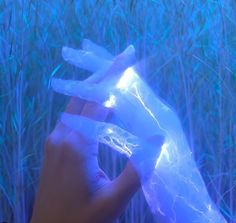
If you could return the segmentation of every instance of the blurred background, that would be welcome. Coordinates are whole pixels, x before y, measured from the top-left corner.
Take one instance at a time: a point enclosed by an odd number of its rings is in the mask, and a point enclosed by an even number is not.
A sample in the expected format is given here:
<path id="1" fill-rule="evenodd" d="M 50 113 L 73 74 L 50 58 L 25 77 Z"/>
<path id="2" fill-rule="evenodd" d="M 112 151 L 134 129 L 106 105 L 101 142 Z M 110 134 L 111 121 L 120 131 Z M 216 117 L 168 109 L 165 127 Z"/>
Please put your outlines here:
<path id="1" fill-rule="evenodd" d="M 68 100 L 66 97 L 56 94 L 48 87 L 50 78 L 54 75 L 58 77 L 82 79 L 90 74 L 65 63 L 61 56 L 61 49 L 64 45 L 79 49 L 82 38 L 87 38 L 105 47 L 114 54 L 120 52 L 129 44 L 133 44 L 137 51 L 137 58 L 152 56 L 152 65 L 144 77 L 155 92 L 176 110 L 182 122 L 183 127 L 199 168 L 212 198 L 229 223 L 236 222 L 236 67 L 236 2 L 231 0 L 87 0 L 0 0 L 0 222 L 17 223 L 26 223 L 30 219 L 42 161 L 44 140 L 53 128 L 59 115 Z M 156 222 L 149 210 L 141 192 L 134 197 L 126 210 L 120 218 L 118 222 L 152 223 Z M 125 158 L 103 146 L 100 150 L 100 163 L 111 178 L 117 176 L 124 166 Z"/>

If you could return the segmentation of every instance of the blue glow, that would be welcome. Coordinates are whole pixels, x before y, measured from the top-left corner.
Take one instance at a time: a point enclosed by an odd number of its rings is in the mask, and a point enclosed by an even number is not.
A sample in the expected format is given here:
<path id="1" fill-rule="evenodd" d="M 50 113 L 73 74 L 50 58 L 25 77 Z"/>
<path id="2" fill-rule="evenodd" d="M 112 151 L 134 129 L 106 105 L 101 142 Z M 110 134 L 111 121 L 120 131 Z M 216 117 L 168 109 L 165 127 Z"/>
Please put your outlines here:
<path id="1" fill-rule="evenodd" d="M 118 117 L 130 127 L 126 131 L 112 124 L 101 123 L 86 119 L 87 123 L 78 128 L 83 118 L 78 116 L 75 118 L 68 116 L 73 121 L 69 122 L 65 116 L 63 122 L 79 131 L 91 136 L 91 130 L 86 131 L 87 127 L 96 129 L 95 138 L 122 153 L 130 157 L 142 180 L 142 187 L 147 201 L 151 209 L 158 219 L 163 219 L 164 222 L 173 222 L 222 223 L 226 222 L 220 213 L 216 208 L 208 194 L 205 184 L 198 170 L 191 152 L 187 143 L 180 123 L 176 114 L 159 99 L 141 79 L 131 66 L 123 72 L 117 84 L 113 87 L 107 84 L 105 79 L 100 85 L 100 91 L 101 97 L 86 97 L 85 88 L 78 88 L 75 93 L 71 92 L 69 94 L 74 96 L 81 95 L 83 99 L 95 101 L 102 101 L 106 92 L 110 92 L 110 98 L 103 103 L 107 107 L 112 108 L 113 114 Z M 156 134 L 166 137 L 163 146 L 150 144 L 148 138 Z M 60 93 L 68 93 L 68 88 L 66 92 L 60 91 Z M 62 87 L 56 88 L 56 90 L 64 88 Z M 90 89 L 94 88 L 91 84 Z M 81 81 L 80 85 L 84 84 Z"/>
<path id="2" fill-rule="evenodd" d="M 115 95 L 112 94 L 112 96 L 111 94 L 108 100 L 104 102 L 104 106 L 108 108 L 111 108 L 115 106 L 116 104 L 116 99 Z"/>
<path id="3" fill-rule="evenodd" d="M 179 163 L 195 158 L 198 169 L 195 173 L 200 171 L 210 195 L 216 204 L 206 202 L 204 210 L 209 214 L 219 209 L 229 223 L 236 223 L 236 66 L 236 0 L 214 0 L 208 1 L 186 0 L 122 0 L 112 1 L 84 0 L 78 1 L 0 0 L 0 9 L 0 151 L 0 222 L 17 223 L 28 223 L 32 213 L 32 206 L 44 156 L 44 141 L 54 128 L 59 114 L 64 108 L 70 95 L 94 101 L 107 107 L 111 111 L 106 121 L 116 125 L 110 126 L 96 124 L 87 120 L 92 128 L 76 125 L 77 130 L 88 134 L 91 130 L 92 136 L 108 144 L 112 138 L 112 147 L 131 159 L 134 150 L 142 152 L 139 144 L 148 144 L 145 140 L 149 139 L 149 125 L 152 133 L 165 136 L 163 147 L 157 147 L 155 157 L 154 168 L 158 169 L 160 179 L 157 183 L 153 179 L 152 187 L 160 187 L 156 197 L 151 193 L 145 194 L 149 204 L 160 219 L 154 221 L 141 190 L 128 205 L 125 212 L 117 221 L 134 223 L 143 222 L 166 222 L 160 216 L 167 216 L 161 200 L 171 201 L 167 204 L 172 205 L 174 196 L 168 195 L 167 190 L 162 182 L 174 179 L 177 185 L 169 188 L 181 185 L 176 179 L 174 170 L 180 169 L 186 177 L 187 164 L 182 167 Z M 104 84 L 103 79 L 114 74 L 113 70 L 107 73 L 103 72 L 114 63 L 117 52 L 128 44 L 132 42 L 137 51 L 138 58 L 142 59 L 140 67 L 134 66 L 135 61 L 116 72 L 116 80 L 111 84 Z M 127 160 L 117 152 L 111 152 L 101 146 L 99 155 L 101 159 L 100 166 L 111 178 L 115 178 Z M 51 81 L 58 92 L 63 91 L 68 97 L 56 95 L 47 88 L 52 77 L 86 81 L 75 85 L 71 82 Z M 159 94 L 162 99 L 158 98 L 145 89 L 145 83 L 136 82 L 137 93 L 132 85 L 135 78 L 135 72 L 144 80 L 150 83 L 152 89 Z M 133 99 L 138 93 L 142 100 L 134 100 L 136 104 L 132 107 Z M 102 47 L 83 37 L 88 37 L 107 48 Z M 124 71 L 127 66 L 127 77 L 117 74 Z M 184 131 L 180 130 L 178 118 L 178 114 Z M 173 121 L 179 128 L 174 129 L 170 126 Z M 200 191 L 199 187 L 192 183 L 192 187 Z M 176 111 L 173 116 L 172 109 L 168 105 L 172 106 Z M 206 197 L 199 192 L 198 198 Z M 62 116 L 69 122 L 69 116 Z M 116 88 L 121 79 L 120 89 Z M 180 196 L 176 200 L 179 205 Z M 147 157 L 147 151 L 142 157 Z M 127 109 L 120 109 L 128 105 Z"/>

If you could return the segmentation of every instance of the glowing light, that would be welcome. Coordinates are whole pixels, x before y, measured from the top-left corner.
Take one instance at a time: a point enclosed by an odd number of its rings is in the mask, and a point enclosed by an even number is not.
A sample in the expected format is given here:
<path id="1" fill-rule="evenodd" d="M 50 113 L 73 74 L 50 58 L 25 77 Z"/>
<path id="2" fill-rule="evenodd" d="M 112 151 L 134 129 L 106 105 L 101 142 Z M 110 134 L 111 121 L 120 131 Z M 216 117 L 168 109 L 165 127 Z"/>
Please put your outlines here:
<path id="1" fill-rule="evenodd" d="M 208 193 L 204 182 L 196 165 L 181 127 L 176 120 L 175 113 L 158 98 L 154 94 L 145 84 L 137 74 L 133 67 L 126 69 L 115 86 L 108 86 L 106 83 L 102 85 L 101 92 L 101 98 L 108 97 L 104 104 L 105 107 L 110 108 L 115 106 L 114 112 L 114 116 L 119 118 L 127 127 L 127 131 L 118 126 L 105 123 L 96 122 L 89 119 L 83 119 L 89 124 L 82 124 L 81 119 L 77 122 L 67 121 L 73 127 L 79 131 L 91 138 L 91 129 L 94 128 L 94 135 L 100 143 L 103 143 L 125 155 L 132 158 L 132 154 L 139 154 L 131 160 L 134 163 L 141 178 L 142 187 L 146 198 L 150 207 L 157 216 L 162 215 L 165 222 L 213 223 L 226 223 L 226 221 L 215 207 Z M 145 128 L 151 136 L 159 132 L 166 137 L 158 157 L 152 157 L 146 161 L 142 153 L 136 153 L 136 151 L 145 149 L 145 143 L 141 143 L 139 136 L 142 138 L 143 131 L 143 123 L 145 123 Z M 59 82 L 57 86 L 54 85 L 54 89 L 67 95 L 69 90 L 70 95 L 78 97 L 79 96 L 87 100 L 91 99 L 90 91 L 88 87 L 77 87 L 71 83 L 74 91 L 68 89 L 67 83 Z M 142 181 L 148 173 L 151 168 L 153 171 L 150 177 L 147 181 Z M 130 111 L 137 111 L 133 120 L 131 115 L 125 115 Z M 104 90 L 109 89 L 110 95 L 107 95 L 107 91 L 102 92 L 104 87 Z M 95 96 L 98 97 L 100 93 L 97 91 Z M 152 149 L 157 150 L 154 145 Z M 155 169 L 153 169 L 153 164 L 155 164 Z M 132 130 L 133 135 L 129 132 Z"/>
<path id="2" fill-rule="evenodd" d="M 142 105 L 145 110 L 149 113 L 156 123 L 161 130 L 163 130 L 168 136 L 168 132 L 163 128 L 161 126 L 159 122 L 153 113 L 145 104 L 140 94 L 136 83 L 133 83 L 132 85 L 133 89 L 134 87 L 135 93 L 132 95 L 138 99 L 138 100 Z"/>
<path id="3" fill-rule="evenodd" d="M 163 156 L 167 156 L 166 157 L 169 162 L 169 156 L 168 149 L 169 143 L 165 142 L 162 146 L 161 148 L 161 152 L 156 162 L 155 168 L 157 168 L 157 166 L 158 166 L 160 162 L 163 157 Z"/>
<path id="4" fill-rule="evenodd" d="M 116 86 L 116 88 L 123 90 L 128 90 L 128 89 L 133 83 L 137 76 L 136 72 L 135 71 L 132 67 L 130 67 L 124 71 L 124 73 L 120 79 Z"/>
<path id="5" fill-rule="evenodd" d="M 116 104 L 116 99 L 115 95 L 110 95 L 109 99 L 108 100 L 104 102 L 104 106 L 108 108 L 111 108 L 115 106 Z"/>
<path id="6" fill-rule="evenodd" d="M 110 127 L 109 129 L 108 127 L 107 132 L 109 134 L 113 133 L 113 131 Z"/>
<path id="7" fill-rule="evenodd" d="M 207 205 L 208 210 L 211 211 L 212 209 L 212 207 L 210 203 L 209 205 Z"/>

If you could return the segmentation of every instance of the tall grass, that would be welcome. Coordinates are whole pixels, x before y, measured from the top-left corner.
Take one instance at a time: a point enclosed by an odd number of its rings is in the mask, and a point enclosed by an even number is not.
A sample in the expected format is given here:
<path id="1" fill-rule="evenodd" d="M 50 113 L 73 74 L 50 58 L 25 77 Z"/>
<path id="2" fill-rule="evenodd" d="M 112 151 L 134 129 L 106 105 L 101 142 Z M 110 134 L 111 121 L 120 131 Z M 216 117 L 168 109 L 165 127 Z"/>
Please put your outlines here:
<path id="1" fill-rule="evenodd" d="M 67 45 L 78 48 L 83 37 L 89 38 L 102 45 L 115 54 L 125 48 L 129 43 L 133 43 L 137 50 L 138 58 L 151 55 L 153 59 L 151 68 L 144 77 L 156 93 L 168 102 L 179 114 L 186 134 L 210 194 L 215 202 L 229 222 L 236 222 L 236 75 L 236 2 L 232 0 L 189 0 L 185 1 L 159 0 L 82 0 L 78 1 L 68 0 L 47 1 L 43 0 L 0 0 L 0 221 L 23 223 L 28 222 L 30 217 L 39 175 L 40 168 L 43 157 L 43 148 L 44 140 L 54 126 L 59 113 L 65 105 L 67 99 L 52 92 L 48 87 L 49 78 L 54 75 L 66 77 L 84 78 L 87 73 L 74 68 L 63 62 L 60 54 L 62 46 Z M 138 193 L 130 203 L 124 214 L 120 218 L 120 222 L 159 222 L 154 220 L 145 202 L 142 193 Z M 124 158 L 106 148 L 101 148 L 100 163 L 112 178 L 116 176 L 122 168 L 125 162 Z"/>

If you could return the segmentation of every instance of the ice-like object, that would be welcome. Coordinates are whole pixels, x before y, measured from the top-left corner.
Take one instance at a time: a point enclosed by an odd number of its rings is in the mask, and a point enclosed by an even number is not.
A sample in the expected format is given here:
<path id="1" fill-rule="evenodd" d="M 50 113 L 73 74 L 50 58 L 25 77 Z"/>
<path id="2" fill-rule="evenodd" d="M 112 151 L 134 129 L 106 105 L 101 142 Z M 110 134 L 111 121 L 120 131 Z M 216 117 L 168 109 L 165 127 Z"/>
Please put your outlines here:
<path id="1" fill-rule="evenodd" d="M 62 121 L 66 124 L 88 136 L 93 137 L 130 157 L 141 177 L 142 183 L 142 188 L 146 199 L 152 211 L 160 222 L 195 223 L 222 223 L 226 222 L 208 194 L 206 187 L 194 160 L 193 155 L 190 150 L 184 134 L 179 120 L 174 111 L 157 97 L 140 77 L 132 66 L 125 70 L 117 81 L 113 81 L 105 79 L 98 84 L 94 84 L 76 81 L 67 81 L 56 79 L 52 80 L 52 86 L 56 91 L 67 95 L 79 97 L 87 100 L 96 102 L 110 108 L 114 116 L 119 118 L 123 122 L 124 130 L 110 123 L 101 123 L 78 116 L 74 116 L 66 114 L 62 115 Z M 160 149 L 160 143 L 149 143 L 148 139 L 156 135 L 162 135 L 165 140 Z M 142 171 L 146 168 L 151 171 L 146 179 L 147 171 Z M 151 159 L 142 159 L 147 157 L 151 157 Z M 133 154 L 136 158 L 132 160 Z M 143 151 L 140 153 L 135 151 Z"/>
<path id="2" fill-rule="evenodd" d="M 125 155 L 132 160 L 132 162 L 139 174 L 143 182 L 150 177 L 155 167 L 156 163 L 156 159 L 159 155 L 161 150 L 161 146 L 163 142 L 163 138 L 161 136 L 157 136 L 145 138 L 138 137 L 121 128 L 118 126 L 111 123 L 101 122 L 95 121 L 85 117 L 66 113 L 61 114 L 60 121 L 66 125 L 79 132 L 85 137 L 93 140 L 96 139 L 101 143 L 105 144 Z"/>

